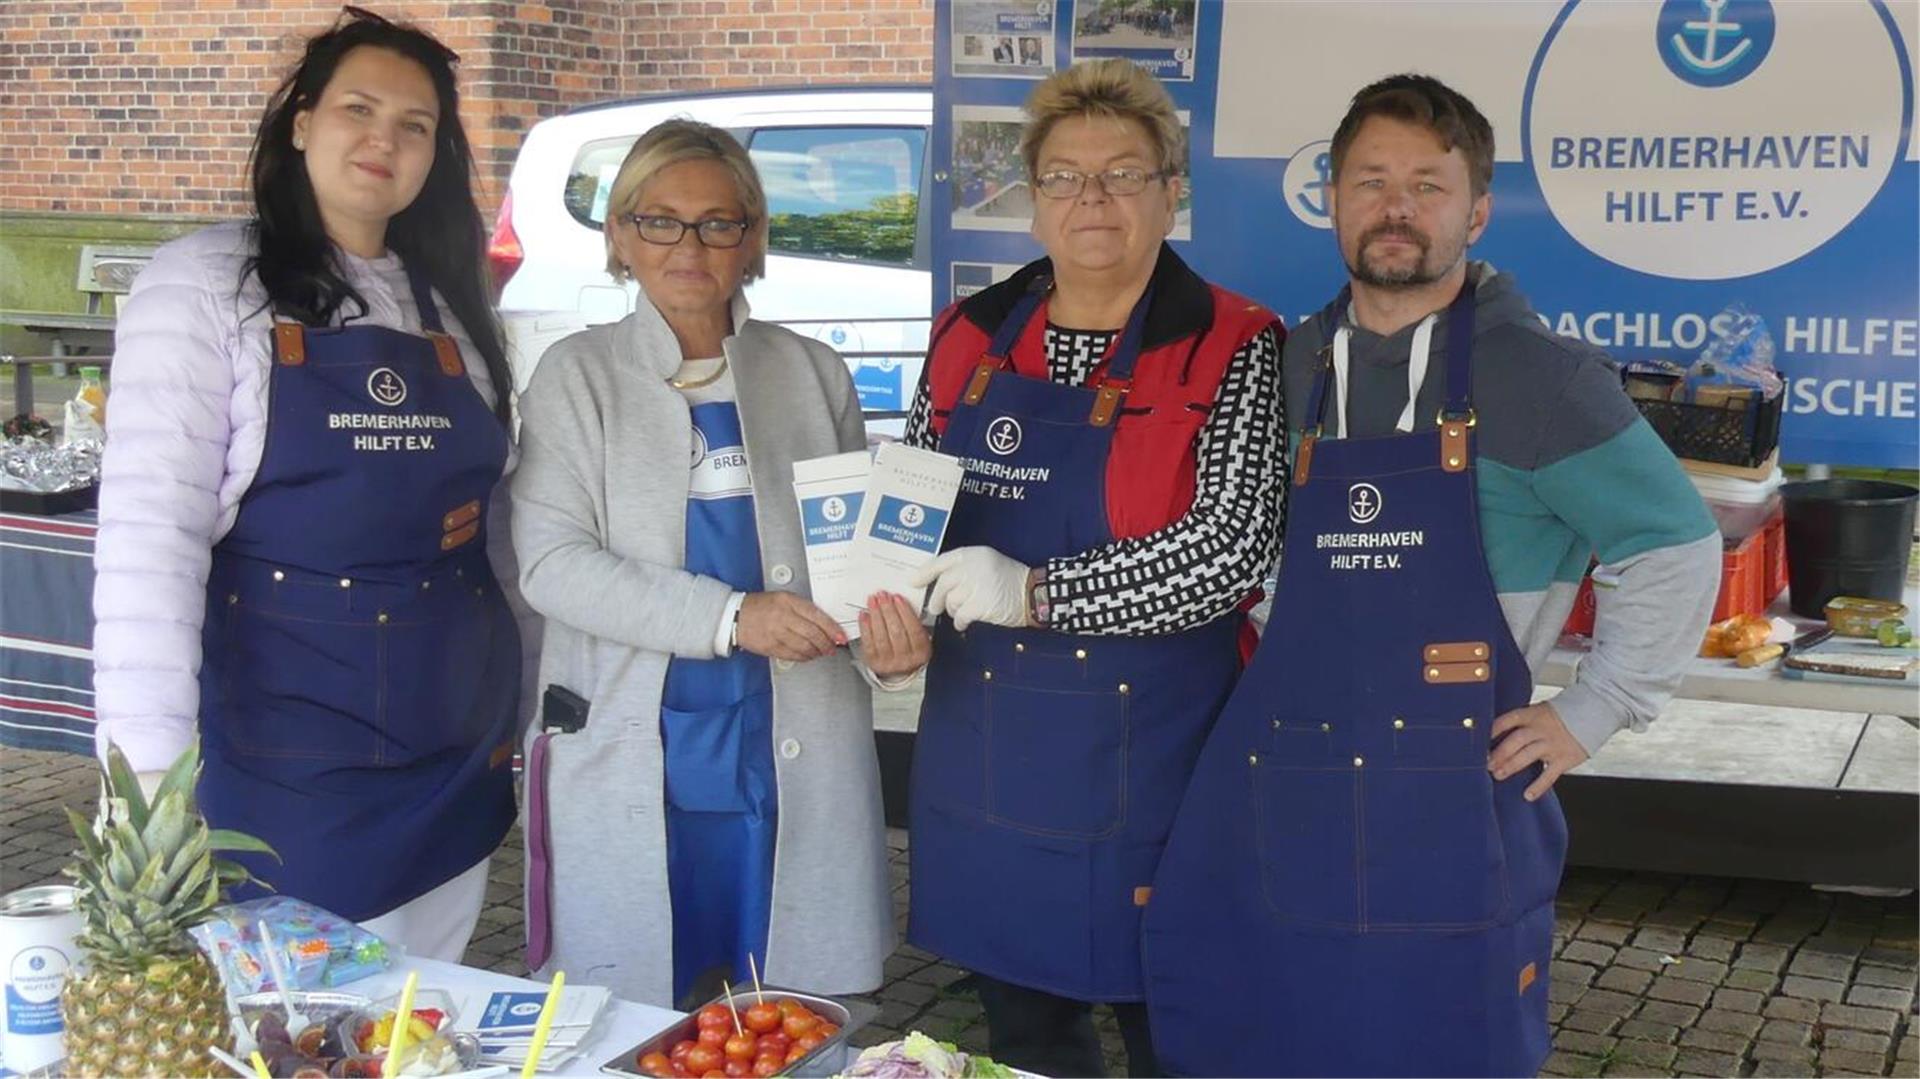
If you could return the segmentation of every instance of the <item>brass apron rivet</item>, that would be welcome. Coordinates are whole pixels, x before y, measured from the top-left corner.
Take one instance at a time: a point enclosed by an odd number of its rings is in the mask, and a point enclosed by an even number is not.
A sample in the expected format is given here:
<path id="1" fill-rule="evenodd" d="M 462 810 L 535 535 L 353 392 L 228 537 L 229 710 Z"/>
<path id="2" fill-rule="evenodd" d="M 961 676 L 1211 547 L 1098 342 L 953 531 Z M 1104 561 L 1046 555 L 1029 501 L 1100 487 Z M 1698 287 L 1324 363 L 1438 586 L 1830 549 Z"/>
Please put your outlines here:
<path id="1" fill-rule="evenodd" d="M 982 676 L 985 681 L 991 681 L 993 678 L 993 672 L 990 670 L 984 670 Z"/>
<path id="2" fill-rule="evenodd" d="M 1023 643 L 1015 643 L 1014 650 L 1017 653 L 1024 653 L 1025 647 Z"/>
<path id="3" fill-rule="evenodd" d="M 1405 723 L 1403 719 L 1397 718 L 1393 720 L 1393 728 L 1397 731 L 1405 729 Z"/>
<path id="4" fill-rule="evenodd" d="M 345 578 L 343 578 L 338 581 L 340 587 L 344 589 L 352 587 L 352 580 Z"/>
<path id="5" fill-rule="evenodd" d="M 1463 727 L 1467 729 L 1473 729 L 1475 725 L 1475 720 L 1471 717 L 1463 719 Z"/>
<path id="6" fill-rule="evenodd" d="M 389 620 L 389 615 L 384 611 L 377 614 L 377 622 L 381 624 L 386 624 Z"/>
<path id="7" fill-rule="evenodd" d="M 1084 661 L 1087 657 L 1087 651 L 1084 649 L 1076 649 L 1074 654 L 1076 659 Z"/>
<path id="8" fill-rule="evenodd" d="M 1330 733 L 1331 729 L 1331 724 L 1326 722 L 1320 723 L 1320 730 L 1324 733 Z"/>
<path id="9" fill-rule="evenodd" d="M 1259 762 L 1259 758 L 1257 754 L 1250 754 L 1248 758 L 1248 763 L 1253 766 L 1257 766 Z"/>
<path id="10" fill-rule="evenodd" d="M 275 570 L 272 574 L 272 579 L 276 582 L 283 582 L 285 579 L 285 575 L 283 571 Z"/>
<path id="11" fill-rule="evenodd" d="M 230 605 L 237 604 L 238 600 L 237 594 L 230 593 L 227 597 L 227 603 Z"/>
<path id="12" fill-rule="evenodd" d="M 1130 694 L 1130 687 L 1127 683 L 1118 684 L 1117 692 L 1123 695 Z"/>
<path id="13" fill-rule="evenodd" d="M 1359 768 L 1364 766 L 1364 758 L 1356 756 L 1353 760 L 1354 767 Z"/>

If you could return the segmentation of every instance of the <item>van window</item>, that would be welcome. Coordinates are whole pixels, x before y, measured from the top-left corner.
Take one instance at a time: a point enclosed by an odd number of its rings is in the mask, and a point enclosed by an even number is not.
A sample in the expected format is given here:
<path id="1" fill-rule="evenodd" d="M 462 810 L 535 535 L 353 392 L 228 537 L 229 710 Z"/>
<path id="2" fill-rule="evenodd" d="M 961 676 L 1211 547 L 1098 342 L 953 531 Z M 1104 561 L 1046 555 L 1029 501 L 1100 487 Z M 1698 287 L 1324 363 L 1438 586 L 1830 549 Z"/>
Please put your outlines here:
<path id="1" fill-rule="evenodd" d="M 913 265 L 919 184 L 926 133 L 923 128 L 769 128 L 756 131 L 749 148 L 768 198 L 770 220 L 769 249 L 776 253 L 902 266 Z"/>
<path id="2" fill-rule="evenodd" d="M 609 196 L 620 166 L 638 136 L 625 136 L 592 141 L 583 145 L 577 154 L 565 185 L 564 200 L 569 213 L 581 224 L 598 230 L 604 224 Z"/>

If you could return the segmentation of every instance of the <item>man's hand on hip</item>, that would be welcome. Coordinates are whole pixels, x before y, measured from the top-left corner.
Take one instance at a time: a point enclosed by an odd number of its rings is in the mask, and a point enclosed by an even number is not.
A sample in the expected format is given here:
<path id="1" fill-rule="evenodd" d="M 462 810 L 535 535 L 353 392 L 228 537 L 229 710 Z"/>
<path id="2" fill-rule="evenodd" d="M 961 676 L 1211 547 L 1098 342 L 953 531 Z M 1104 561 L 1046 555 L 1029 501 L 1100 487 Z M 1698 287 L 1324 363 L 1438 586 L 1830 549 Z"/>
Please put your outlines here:
<path id="1" fill-rule="evenodd" d="M 1542 774 L 1523 792 L 1528 801 L 1538 800 L 1551 789 L 1559 777 L 1588 759 L 1588 752 L 1569 731 L 1548 702 L 1540 702 L 1508 712 L 1496 718 L 1491 734 L 1492 746 L 1487 766 L 1495 780 L 1504 780 L 1537 763 L 1543 766 Z"/>

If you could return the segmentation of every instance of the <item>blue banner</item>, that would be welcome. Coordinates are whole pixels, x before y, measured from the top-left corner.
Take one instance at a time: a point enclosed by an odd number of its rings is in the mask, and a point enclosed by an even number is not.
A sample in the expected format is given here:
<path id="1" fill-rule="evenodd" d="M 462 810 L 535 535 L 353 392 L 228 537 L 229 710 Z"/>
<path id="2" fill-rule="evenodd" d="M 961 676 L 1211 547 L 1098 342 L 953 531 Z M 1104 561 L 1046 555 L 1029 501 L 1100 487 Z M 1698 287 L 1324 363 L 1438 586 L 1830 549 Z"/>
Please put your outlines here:
<path id="1" fill-rule="evenodd" d="M 953 0 L 938 5 L 934 137 L 934 307 L 981 288 L 1041 254 L 1025 230 L 1033 201 L 1016 153 L 1022 103 L 1038 71 L 995 77 L 955 56 L 954 18 L 981 25 L 988 15 L 1048 15 L 1060 65 L 1098 55 L 1143 56 L 1164 81 L 1189 128 L 1190 186 L 1172 242 L 1205 277 L 1265 302 L 1293 324 L 1325 304 L 1346 280 L 1324 205 L 1329 139 L 1353 92 L 1374 79 L 1405 70 L 1435 75 L 1470 96 L 1494 125 L 1497 146 L 1491 224 L 1471 254 L 1513 274 L 1552 330 L 1604 347 L 1619 361 L 1695 361 L 1729 305 L 1740 303 L 1766 319 L 1787 382 L 1781 457 L 1790 462 L 1914 468 L 1920 465 L 1920 169 L 1913 120 L 1916 5 L 1864 0 L 1801 3 L 1767 0 L 1551 0 L 1417 4 L 1322 0 L 1269 3 L 1211 0 Z"/>

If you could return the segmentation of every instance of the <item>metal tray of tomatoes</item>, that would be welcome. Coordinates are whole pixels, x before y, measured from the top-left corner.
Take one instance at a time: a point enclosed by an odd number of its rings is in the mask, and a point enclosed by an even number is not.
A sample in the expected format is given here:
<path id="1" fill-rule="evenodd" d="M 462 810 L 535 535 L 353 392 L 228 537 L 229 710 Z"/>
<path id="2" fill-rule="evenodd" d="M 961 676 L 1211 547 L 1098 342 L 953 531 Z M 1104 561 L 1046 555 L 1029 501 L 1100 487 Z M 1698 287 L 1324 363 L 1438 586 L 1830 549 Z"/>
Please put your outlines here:
<path id="1" fill-rule="evenodd" d="M 758 995 L 751 990 L 733 993 L 733 1003 L 739 1007 L 743 1032 L 760 1036 L 745 1024 L 748 1011 L 762 1002 L 781 1011 L 781 1025 L 766 1032 L 788 1034 L 789 1042 L 783 1049 L 779 1069 L 766 1074 L 808 1079 L 832 1076 L 844 1070 L 852 1056 L 849 1037 L 877 1017 L 879 1009 L 861 1001 L 842 1001 L 767 985 Z M 727 999 L 724 994 L 644 1041 L 602 1064 L 601 1073 L 614 1076 L 656 1077 L 643 1063 L 648 1056 L 656 1053 L 670 1062 L 678 1042 L 691 1041 L 699 1047 L 703 1013 L 710 1016 L 716 1006 L 726 1012 L 725 1026 L 716 1028 L 736 1035 Z M 787 1052 L 798 1039 L 791 1032 L 782 1001 L 800 1004 L 810 1013 L 837 1028 L 798 1058 L 787 1059 Z M 731 1075 L 724 1067 L 729 1060 L 724 1043 L 708 1046 L 721 1057 L 714 1070 Z M 684 1074 L 696 1078 L 707 1073 L 686 1067 L 683 1072 L 668 1072 L 672 1075 Z M 749 1067 L 744 1076 L 757 1074 L 749 1068 L 762 1055 L 758 1053 L 744 1061 Z"/>

